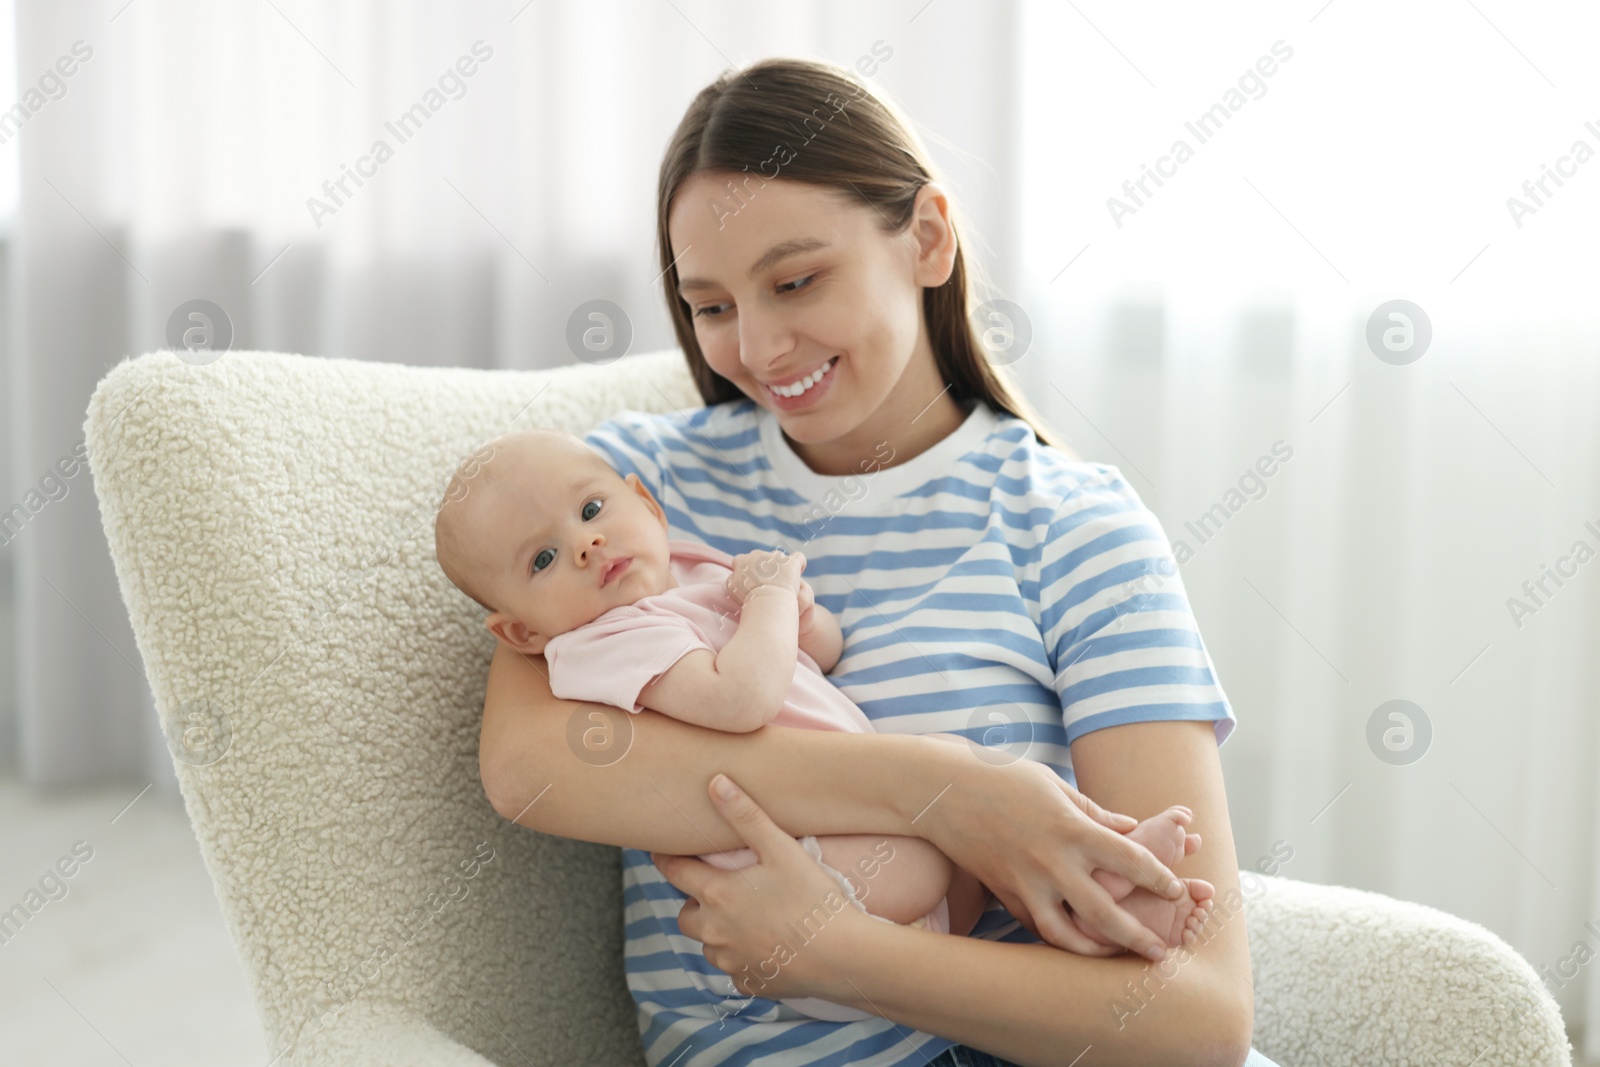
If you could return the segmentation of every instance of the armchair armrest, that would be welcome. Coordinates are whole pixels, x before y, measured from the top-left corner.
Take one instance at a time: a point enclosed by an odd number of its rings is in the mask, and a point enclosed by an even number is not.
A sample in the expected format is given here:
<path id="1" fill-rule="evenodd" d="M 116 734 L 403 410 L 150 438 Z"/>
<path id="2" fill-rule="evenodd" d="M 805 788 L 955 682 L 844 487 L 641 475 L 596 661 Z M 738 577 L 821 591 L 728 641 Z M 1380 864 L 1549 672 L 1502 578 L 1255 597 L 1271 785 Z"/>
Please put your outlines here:
<path id="1" fill-rule="evenodd" d="M 1412 1065 L 1514 1064 L 1541 1067 L 1570 1067 L 1572 1054 L 1559 1009 L 1530 964 L 1506 942 L 1480 925 L 1430 907 L 1348 887 L 1316 885 L 1242 870 L 1255 998 L 1253 1047 L 1285 1067 L 1341 1063 L 1404 1063 Z"/>

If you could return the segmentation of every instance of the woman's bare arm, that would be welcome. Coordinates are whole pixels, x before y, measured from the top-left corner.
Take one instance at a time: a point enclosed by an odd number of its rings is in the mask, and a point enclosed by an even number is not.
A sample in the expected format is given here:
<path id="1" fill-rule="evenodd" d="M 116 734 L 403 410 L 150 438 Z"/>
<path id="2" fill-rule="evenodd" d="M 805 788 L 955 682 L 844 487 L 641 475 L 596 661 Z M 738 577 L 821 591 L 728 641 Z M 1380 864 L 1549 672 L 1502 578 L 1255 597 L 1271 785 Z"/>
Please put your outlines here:
<path id="1" fill-rule="evenodd" d="M 1201 877 L 1215 886 L 1219 912 L 1207 925 L 1204 949 L 1184 970 L 1194 972 L 1194 985 L 1205 987 L 1235 1041 L 1247 1052 L 1253 1030 L 1254 991 L 1245 919 L 1239 882 L 1239 869 L 1214 725 L 1208 721 L 1159 721 L 1127 724 L 1095 731 L 1078 738 L 1070 747 L 1078 788 L 1102 804 L 1142 820 L 1180 802 L 1192 809 L 1195 819 L 1186 829 L 1201 836 L 1202 848 L 1172 866 L 1180 877 Z M 1222 911 L 1230 900 L 1239 906 L 1231 919 L 1222 919 Z"/>
<path id="2" fill-rule="evenodd" d="M 943 935 L 882 923 L 858 923 L 859 935 L 850 939 L 849 983 L 831 999 L 979 1049 L 1025 1067 L 1149 1067 L 1239 1067 L 1248 1053 L 1248 1039 L 1241 1039 L 1234 1009 L 1212 988 L 1202 965 L 1210 950 L 1203 943 L 1186 964 L 1177 952 L 1160 965 L 1129 955 L 1101 958 L 1080 956 L 1043 944 L 1007 943 Z M 1242 925 L 1242 915 L 1229 920 Z"/>
<path id="3" fill-rule="evenodd" d="M 1173 866 L 1180 876 L 1205 878 L 1217 887 L 1216 908 L 1198 943 L 1158 964 L 1127 955 L 1097 960 L 1044 945 L 1007 944 L 968 938 L 936 937 L 888 924 L 859 923 L 859 935 L 837 948 L 848 956 L 829 965 L 847 977 L 835 992 L 853 1006 L 1025 1065 L 1238 1065 L 1248 1053 L 1253 1023 L 1253 1001 L 1245 920 L 1216 744 L 1210 723 L 1163 721 L 1102 729 L 1077 740 L 1071 748 L 1079 784 L 1103 804 L 1143 819 L 1179 802 L 1196 812 L 1190 831 L 1202 833 L 1202 849 Z"/>
<path id="4" fill-rule="evenodd" d="M 499 814 L 524 826 L 560 836 L 675 855 L 691 855 L 740 847 L 742 841 L 709 804 L 708 783 L 719 771 L 747 784 L 774 823 L 792 836 L 871 833 L 922 837 L 981 880 L 1018 919 L 1052 943 L 1086 953 L 1098 948 L 1067 921 L 1063 898 L 1110 940 L 1141 951 L 1158 949 L 1159 939 L 1123 909 L 1089 876 L 1094 867 L 1114 868 L 1138 885 L 1164 889 L 1173 873 L 1140 845 L 1107 828 L 1112 817 L 1068 787 L 1042 764 L 995 765 L 962 746 L 923 736 L 796 729 L 770 724 L 740 735 L 699 727 L 648 711 L 634 714 L 609 706 L 554 698 L 542 657 L 526 657 L 501 644 L 491 666 L 480 744 L 480 772 L 486 793 Z M 614 744 L 595 755 L 581 744 L 585 729 L 613 733 Z"/>
<path id="5" fill-rule="evenodd" d="M 491 665 L 480 737 L 480 772 L 485 791 L 497 812 L 523 826 L 564 837 L 672 854 L 697 854 L 740 847 L 739 837 L 716 815 L 707 798 L 706 785 L 718 771 L 753 784 L 774 822 L 795 836 L 849 833 L 918 834 L 902 809 L 920 810 L 941 788 L 923 784 L 926 761 L 947 755 L 948 745 L 911 735 L 865 734 L 798 729 L 769 724 L 749 733 L 729 733 L 697 726 L 649 711 L 633 714 L 609 706 L 556 698 L 550 691 L 544 658 L 525 656 L 500 643 Z M 568 739 L 595 728 L 615 730 L 627 754 L 580 757 L 581 745 Z M 928 757 L 921 753 L 931 745 L 942 751 Z"/>

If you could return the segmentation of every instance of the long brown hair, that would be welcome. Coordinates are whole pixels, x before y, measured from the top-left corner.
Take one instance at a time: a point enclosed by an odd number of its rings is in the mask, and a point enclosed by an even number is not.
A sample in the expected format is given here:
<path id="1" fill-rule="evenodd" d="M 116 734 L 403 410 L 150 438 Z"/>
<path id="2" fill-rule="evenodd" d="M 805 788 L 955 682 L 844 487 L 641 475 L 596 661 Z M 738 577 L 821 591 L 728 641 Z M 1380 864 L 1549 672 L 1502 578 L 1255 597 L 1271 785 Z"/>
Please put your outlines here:
<path id="1" fill-rule="evenodd" d="M 672 255 L 667 219 L 676 193 L 690 177 L 703 172 L 725 173 L 747 186 L 785 179 L 833 188 L 850 197 L 859 196 L 883 218 L 882 229 L 893 235 L 906 230 L 917 193 L 924 184 L 938 180 L 936 168 L 907 120 L 892 101 L 869 90 L 846 69 L 826 62 L 776 57 L 724 73 L 694 97 L 665 151 L 658 180 L 658 241 L 663 287 L 676 334 L 703 400 L 708 405 L 740 398 L 745 394 L 709 366 L 695 336 L 689 305 L 678 295 L 678 274 Z M 1039 441 L 1077 456 L 1056 438 L 1018 395 L 1006 371 L 985 358 L 970 317 L 969 278 L 974 291 L 984 283 L 975 262 L 969 267 L 952 197 L 950 213 L 958 244 L 952 274 L 942 286 L 924 288 L 923 310 L 937 368 L 955 400 L 982 398 L 993 408 L 1028 422 Z M 787 150 L 787 161 L 776 154 L 796 135 L 807 137 L 803 151 Z M 779 163 L 777 177 L 763 175 L 766 164 Z M 818 137 L 811 126 L 820 121 L 827 135 Z"/>

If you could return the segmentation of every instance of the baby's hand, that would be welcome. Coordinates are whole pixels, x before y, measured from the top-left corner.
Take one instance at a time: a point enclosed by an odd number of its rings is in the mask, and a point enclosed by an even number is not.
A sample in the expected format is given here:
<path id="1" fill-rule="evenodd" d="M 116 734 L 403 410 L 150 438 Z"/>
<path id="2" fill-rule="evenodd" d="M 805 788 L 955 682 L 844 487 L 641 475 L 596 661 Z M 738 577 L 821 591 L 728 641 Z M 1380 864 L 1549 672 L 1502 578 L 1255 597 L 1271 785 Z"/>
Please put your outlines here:
<path id="1" fill-rule="evenodd" d="M 788 554 L 778 550 L 758 550 L 733 557 L 731 574 L 726 583 L 728 593 L 742 605 L 757 588 L 770 585 L 787 589 L 799 596 L 803 583 L 800 577 L 806 562 L 803 553 Z"/>
<path id="2" fill-rule="evenodd" d="M 811 626 L 814 613 L 814 592 L 809 583 L 802 580 L 799 584 L 797 595 L 799 612 L 798 621 L 798 630 L 801 635 L 805 635 Z"/>

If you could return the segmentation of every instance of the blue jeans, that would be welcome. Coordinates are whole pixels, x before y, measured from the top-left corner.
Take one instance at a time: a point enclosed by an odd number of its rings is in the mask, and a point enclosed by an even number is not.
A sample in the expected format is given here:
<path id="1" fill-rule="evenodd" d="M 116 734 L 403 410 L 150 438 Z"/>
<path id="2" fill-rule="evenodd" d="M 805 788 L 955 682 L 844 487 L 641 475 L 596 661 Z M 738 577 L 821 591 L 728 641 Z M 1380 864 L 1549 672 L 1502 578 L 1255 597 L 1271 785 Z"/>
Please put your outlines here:
<path id="1" fill-rule="evenodd" d="M 986 1053 L 966 1046 L 957 1045 L 948 1049 L 929 1063 L 928 1067 L 1015 1067 L 1015 1065 Z M 1242 1067 L 1278 1067 L 1275 1063 L 1252 1048 Z"/>

